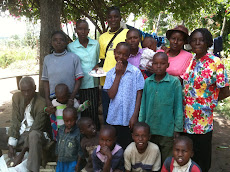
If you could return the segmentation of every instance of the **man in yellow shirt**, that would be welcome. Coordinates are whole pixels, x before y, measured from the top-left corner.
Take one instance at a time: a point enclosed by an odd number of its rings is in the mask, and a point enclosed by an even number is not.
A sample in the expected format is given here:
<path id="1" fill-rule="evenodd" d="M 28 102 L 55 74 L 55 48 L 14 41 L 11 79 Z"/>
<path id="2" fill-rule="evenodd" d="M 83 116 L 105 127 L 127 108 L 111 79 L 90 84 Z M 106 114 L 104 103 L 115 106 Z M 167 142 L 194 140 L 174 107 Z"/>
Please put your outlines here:
<path id="1" fill-rule="evenodd" d="M 110 28 L 110 29 L 99 37 L 100 51 L 100 55 L 99 57 L 101 61 L 99 65 L 102 66 L 104 71 L 107 72 L 111 69 L 116 66 L 116 61 L 114 57 L 114 50 L 119 42 L 125 42 L 126 36 L 128 29 L 122 29 L 120 26 L 121 16 L 119 8 L 113 6 L 108 9 L 107 14 L 107 21 Z M 104 121 L 106 121 L 106 119 L 108 111 L 109 102 L 110 100 L 108 96 L 107 92 L 102 89 L 102 99 L 103 111 Z M 101 77 L 103 78 L 100 78 L 100 84 L 104 87 L 105 77 Z"/>

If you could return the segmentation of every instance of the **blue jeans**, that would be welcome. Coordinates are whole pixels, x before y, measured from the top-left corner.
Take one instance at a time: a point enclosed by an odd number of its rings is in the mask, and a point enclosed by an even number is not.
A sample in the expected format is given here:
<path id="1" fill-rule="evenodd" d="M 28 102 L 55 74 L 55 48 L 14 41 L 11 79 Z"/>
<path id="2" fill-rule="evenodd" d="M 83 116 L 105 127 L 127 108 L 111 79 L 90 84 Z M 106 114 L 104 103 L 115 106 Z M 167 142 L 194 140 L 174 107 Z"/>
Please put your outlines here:
<path id="1" fill-rule="evenodd" d="M 109 96 L 108 95 L 107 91 L 103 90 L 103 87 L 102 90 L 102 102 L 103 112 L 104 124 L 108 124 L 106 122 L 108 111 L 110 100 Z"/>

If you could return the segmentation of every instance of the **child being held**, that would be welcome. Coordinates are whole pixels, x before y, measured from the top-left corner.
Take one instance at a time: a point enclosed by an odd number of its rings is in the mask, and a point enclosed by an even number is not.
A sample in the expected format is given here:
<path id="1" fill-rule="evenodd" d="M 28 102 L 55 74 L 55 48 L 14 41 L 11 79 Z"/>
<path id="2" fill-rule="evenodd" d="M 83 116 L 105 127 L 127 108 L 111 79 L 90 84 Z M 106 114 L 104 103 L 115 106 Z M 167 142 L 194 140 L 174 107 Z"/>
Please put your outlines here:
<path id="1" fill-rule="evenodd" d="M 53 107 L 55 107 L 55 116 L 54 114 L 50 114 L 50 117 L 52 129 L 54 140 L 56 140 L 57 132 L 59 127 L 64 124 L 63 117 L 63 111 L 66 107 L 66 105 L 69 99 L 69 93 L 68 86 L 64 84 L 59 84 L 55 87 L 55 91 L 56 99 L 53 99 L 52 102 Z M 76 110 L 79 112 L 85 111 L 84 110 L 89 107 L 89 101 L 85 101 L 84 103 L 80 105 L 77 100 L 78 99 L 74 99 L 74 107 L 78 109 Z M 78 116 L 78 120 L 80 117 L 80 113 Z M 46 110 L 47 110 L 51 107 L 47 107 Z"/>
<path id="2" fill-rule="evenodd" d="M 116 130 L 113 126 L 109 125 L 106 125 L 101 128 L 99 136 L 99 146 L 94 150 L 92 155 L 93 165 L 94 172 L 110 172 L 108 171 L 119 172 L 124 171 L 124 164 L 123 151 L 122 147 L 117 144 L 116 143 Z"/>
<path id="3" fill-rule="evenodd" d="M 168 157 L 165 161 L 162 168 L 161 172 L 171 172 L 175 171 L 180 172 L 200 172 L 202 171 L 200 167 L 193 161 L 191 159 L 193 155 L 193 143 L 191 139 L 189 137 L 185 136 L 179 136 L 179 137 L 175 139 L 173 149 L 173 157 Z"/>
<path id="4" fill-rule="evenodd" d="M 105 83 L 103 89 L 107 90 L 110 101 L 107 119 L 106 122 L 111 125 L 115 127 L 117 131 L 117 143 L 124 149 L 132 142 L 132 138 L 130 128 L 131 130 L 133 126 L 138 120 L 138 118 L 141 100 L 142 90 L 144 86 L 144 79 L 142 75 L 140 70 L 136 67 L 127 62 L 130 52 L 130 45 L 124 42 L 120 42 L 114 51 L 115 58 L 117 62 L 116 67 L 113 68 L 107 73 Z"/>
<path id="5" fill-rule="evenodd" d="M 134 172 L 153 171 L 159 171 L 161 167 L 161 158 L 160 151 L 157 145 L 153 143 L 149 142 L 150 137 L 151 137 L 149 125 L 143 122 L 139 122 L 134 125 L 133 130 L 132 137 L 134 141 L 127 147 L 124 153 L 125 166 L 126 172 L 130 172 L 130 171 Z"/>
<path id="6" fill-rule="evenodd" d="M 87 161 L 87 163 L 83 170 L 80 172 L 93 172 L 92 155 L 93 151 L 99 144 L 99 134 L 96 130 L 96 126 L 92 119 L 88 117 L 81 117 L 78 122 L 78 126 L 83 137 L 81 141 L 81 147 L 85 157 L 86 157 Z"/>
<path id="7" fill-rule="evenodd" d="M 57 167 L 56 168 L 56 172 L 72 172 L 76 170 L 77 171 L 78 170 L 82 155 L 82 152 L 80 144 L 80 132 L 76 124 L 77 118 L 77 110 L 73 107 L 68 107 L 63 110 L 63 115 L 64 125 L 60 126 L 59 130 L 58 131 L 56 149 L 56 153 L 58 157 Z"/>
<path id="8" fill-rule="evenodd" d="M 173 142 L 174 137 L 176 137 L 180 134 L 178 132 L 183 132 L 183 121 L 182 98 L 182 91 L 181 84 L 178 78 L 175 77 L 168 74 L 166 71 L 169 65 L 168 60 L 168 56 L 164 53 L 156 53 L 153 57 L 153 62 L 152 67 L 154 74 L 145 80 L 145 84 L 143 92 L 139 117 L 139 122 L 146 122 L 150 127 L 151 135 L 151 142 L 152 142 L 158 145 L 161 153 L 162 163 L 169 156 L 172 154 Z"/>

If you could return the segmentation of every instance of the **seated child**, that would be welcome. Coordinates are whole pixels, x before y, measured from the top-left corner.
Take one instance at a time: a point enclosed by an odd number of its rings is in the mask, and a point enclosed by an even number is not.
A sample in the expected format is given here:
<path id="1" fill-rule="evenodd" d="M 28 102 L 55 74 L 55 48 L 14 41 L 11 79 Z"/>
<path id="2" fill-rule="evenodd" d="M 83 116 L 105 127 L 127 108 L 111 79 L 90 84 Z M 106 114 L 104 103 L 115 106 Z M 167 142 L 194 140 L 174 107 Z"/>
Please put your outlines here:
<path id="1" fill-rule="evenodd" d="M 56 108 L 55 115 L 54 114 L 50 114 L 51 125 L 52 127 L 53 136 L 54 140 L 56 140 L 57 132 L 59 127 L 64 124 L 63 117 L 63 111 L 66 107 L 66 105 L 69 99 L 70 94 L 69 96 L 68 86 L 64 84 L 59 84 L 55 87 L 55 91 L 56 99 L 53 99 L 52 101 L 52 105 Z M 84 110 L 89 107 L 89 101 L 86 101 L 82 104 L 80 106 L 77 100 L 78 99 L 74 99 L 74 107 L 78 109 L 76 110 L 79 112 L 85 111 Z M 78 116 L 78 120 L 80 117 L 80 113 Z M 47 110 L 50 108 L 48 107 L 45 109 Z"/>
<path id="2" fill-rule="evenodd" d="M 151 137 L 150 133 L 150 129 L 149 125 L 143 122 L 139 122 L 134 125 L 133 130 L 132 137 L 134 141 L 127 147 L 124 153 L 125 166 L 126 172 L 130 172 L 155 171 L 159 171 L 161 167 L 161 157 L 159 149 L 157 145 L 153 143 L 149 142 L 150 137 Z"/>
<path id="3" fill-rule="evenodd" d="M 113 126 L 109 125 L 106 125 L 101 128 L 99 136 L 99 145 L 93 152 L 92 156 L 93 166 L 94 172 L 107 172 L 114 171 L 112 172 L 124 171 L 124 166 L 123 149 L 117 144 L 116 143 L 116 130 Z"/>
<path id="4" fill-rule="evenodd" d="M 56 172 L 72 172 L 76 170 L 77 171 L 78 170 L 82 155 L 83 154 L 81 149 L 80 142 L 80 132 L 76 124 L 77 118 L 77 110 L 73 107 L 68 107 L 63 110 L 63 115 L 64 125 L 61 125 L 58 131 L 56 149 L 56 153 L 58 157 L 57 167 L 56 168 Z"/>
<path id="5" fill-rule="evenodd" d="M 141 37 L 139 31 L 136 29 L 131 29 L 127 32 L 126 37 L 126 41 L 130 46 L 130 55 L 128 59 L 128 62 L 133 65 L 137 67 L 138 68 L 139 68 L 141 55 L 142 55 L 143 51 L 140 47 L 139 49 L 139 45 L 141 41 Z"/>
<path id="6" fill-rule="evenodd" d="M 151 64 L 153 56 L 154 56 L 156 51 L 157 45 L 157 41 L 152 37 L 145 37 L 142 43 L 143 51 L 142 55 L 141 56 L 140 64 L 140 68 L 143 74 L 144 78 L 145 79 L 152 75 L 151 70 L 151 68 L 152 64 Z M 148 71 L 149 70 L 151 71 Z"/>
<path id="7" fill-rule="evenodd" d="M 146 122 L 150 127 L 151 135 L 152 135 L 150 140 L 154 143 L 158 145 L 161 153 L 162 163 L 169 156 L 172 154 L 173 142 L 174 136 L 178 136 L 180 134 L 177 132 L 183 132 L 183 121 L 182 98 L 182 90 L 181 85 L 179 79 L 173 76 L 169 75 L 166 71 L 169 65 L 168 60 L 168 56 L 164 53 L 156 53 L 153 57 L 153 62 L 152 67 L 154 74 L 145 80 L 145 84 L 142 96 L 141 106 L 139 116 L 139 122 Z"/>
<path id="8" fill-rule="evenodd" d="M 115 127 L 117 131 L 117 143 L 124 149 L 132 142 L 132 138 L 130 130 L 137 121 L 138 119 L 139 112 L 141 100 L 142 90 L 144 86 L 144 79 L 139 69 L 127 62 L 128 57 L 129 59 L 130 49 L 130 45 L 124 42 L 120 42 L 114 51 L 115 58 L 117 62 L 116 66 L 107 73 L 105 83 L 103 89 L 107 90 L 110 101 L 107 119 L 106 122 L 111 125 Z"/>
<path id="9" fill-rule="evenodd" d="M 93 122 L 91 118 L 87 117 L 81 117 L 78 122 L 78 126 L 83 137 L 81 141 L 81 147 L 84 154 L 87 159 L 87 163 L 85 167 L 81 172 L 93 172 L 92 155 L 93 151 L 99 144 L 99 134 L 96 130 L 96 126 L 94 122 Z"/>
<path id="10" fill-rule="evenodd" d="M 195 162 L 191 160 L 191 158 L 193 155 L 193 143 L 191 139 L 189 137 L 185 136 L 180 136 L 174 141 L 173 152 L 173 157 L 168 157 L 165 161 L 162 168 L 161 172 L 171 172 L 175 171 L 180 172 L 200 172 L 202 171 L 200 167 Z"/>

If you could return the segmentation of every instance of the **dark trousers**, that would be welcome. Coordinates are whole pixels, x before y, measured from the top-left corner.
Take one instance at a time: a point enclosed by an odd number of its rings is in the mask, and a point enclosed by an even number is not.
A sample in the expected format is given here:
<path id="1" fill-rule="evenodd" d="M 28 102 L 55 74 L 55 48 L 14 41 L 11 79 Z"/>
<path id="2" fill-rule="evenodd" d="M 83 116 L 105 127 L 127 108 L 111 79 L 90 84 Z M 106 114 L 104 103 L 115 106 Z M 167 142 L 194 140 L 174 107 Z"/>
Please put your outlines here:
<path id="1" fill-rule="evenodd" d="M 184 133 L 183 135 L 187 136 L 192 139 L 193 143 L 194 157 L 193 155 L 192 160 L 198 164 L 201 167 L 202 171 L 203 172 L 208 172 L 211 166 L 211 161 L 212 143 L 212 131 L 205 134 L 190 134 Z"/>
<path id="2" fill-rule="evenodd" d="M 103 112 L 104 124 L 106 124 L 106 122 L 108 111 L 110 100 L 110 99 L 108 95 L 107 91 L 103 90 L 103 87 L 101 93 L 102 91 L 102 102 Z"/>
<path id="3" fill-rule="evenodd" d="M 132 138 L 131 132 L 129 126 L 124 126 L 116 125 L 112 125 L 115 127 L 117 134 L 117 142 L 123 149 L 124 151 L 128 145 L 133 141 Z"/>
<path id="4" fill-rule="evenodd" d="M 82 103 L 87 100 L 89 100 L 91 104 L 90 104 L 89 108 L 82 112 L 81 111 L 81 116 L 84 117 L 89 117 L 95 122 L 97 130 L 100 130 L 100 124 L 99 120 L 98 113 L 99 92 L 99 88 L 97 87 L 93 88 L 85 89 L 80 89 L 79 92 L 79 98 L 81 102 Z"/>

